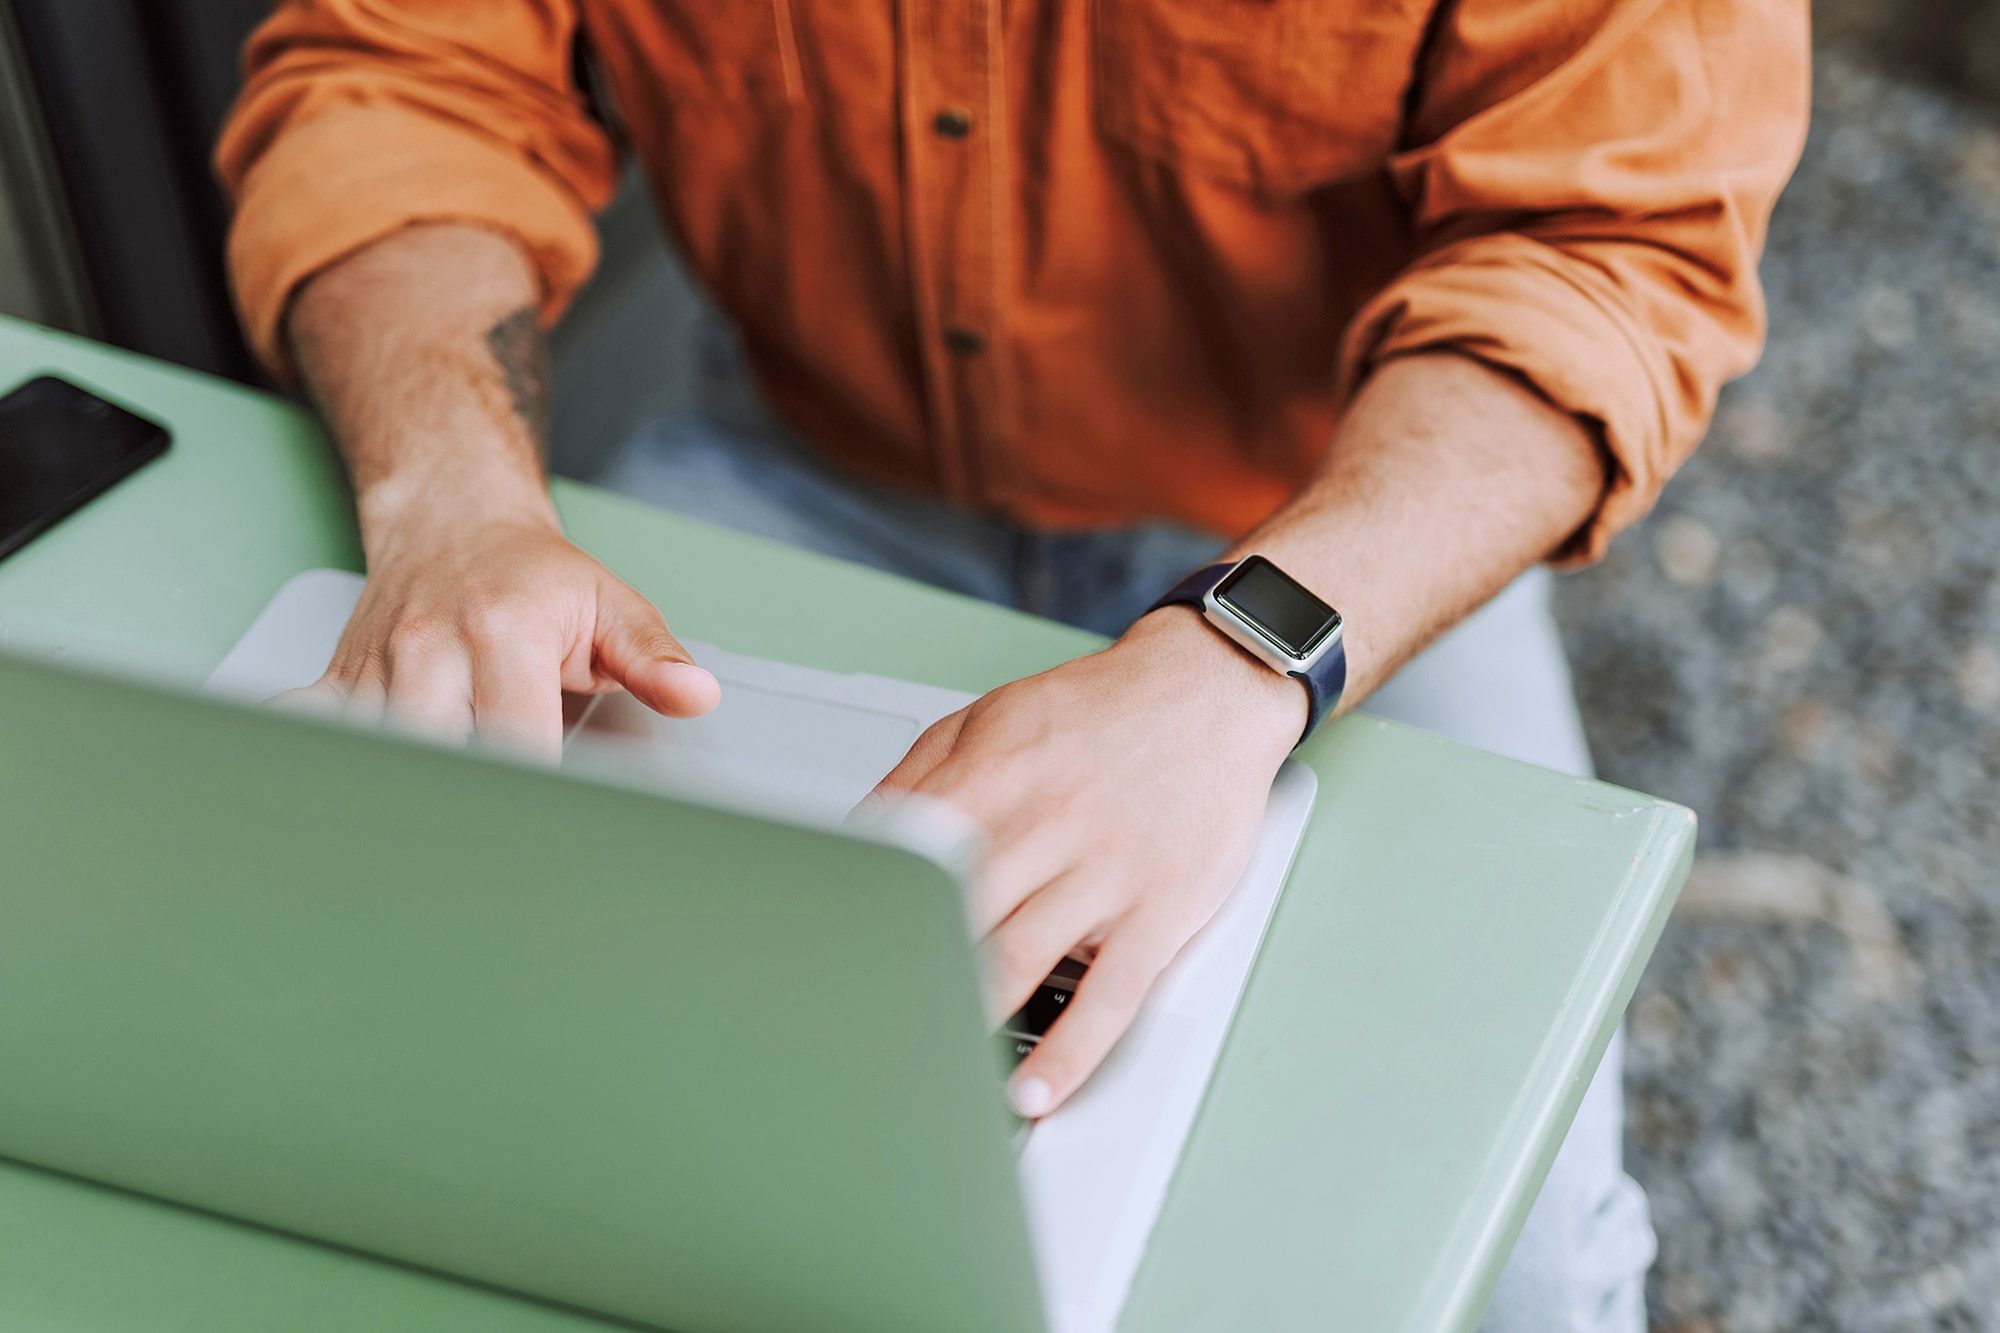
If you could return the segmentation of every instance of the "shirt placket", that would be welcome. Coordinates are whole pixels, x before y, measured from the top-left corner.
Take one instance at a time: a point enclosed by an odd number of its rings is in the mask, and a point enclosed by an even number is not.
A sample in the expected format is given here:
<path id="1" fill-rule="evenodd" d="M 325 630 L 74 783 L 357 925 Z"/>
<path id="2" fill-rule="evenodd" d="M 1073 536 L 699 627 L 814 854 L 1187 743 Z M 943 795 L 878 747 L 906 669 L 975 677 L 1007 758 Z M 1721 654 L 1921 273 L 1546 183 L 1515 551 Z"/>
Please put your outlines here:
<path id="1" fill-rule="evenodd" d="M 901 0 L 899 21 L 905 224 L 933 456 L 942 487 L 952 499 L 984 510 L 1002 502 L 995 467 L 1005 436 L 1002 276 L 1003 81 L 1001 77 L 1000 0 Z"/>

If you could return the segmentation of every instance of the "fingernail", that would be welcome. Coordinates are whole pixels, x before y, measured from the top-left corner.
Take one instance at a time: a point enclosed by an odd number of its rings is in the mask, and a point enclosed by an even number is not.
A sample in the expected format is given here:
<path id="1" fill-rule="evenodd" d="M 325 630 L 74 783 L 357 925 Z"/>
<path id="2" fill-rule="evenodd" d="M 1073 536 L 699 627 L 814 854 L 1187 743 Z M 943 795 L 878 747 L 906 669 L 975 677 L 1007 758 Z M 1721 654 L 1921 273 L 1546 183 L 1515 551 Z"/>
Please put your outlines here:
<path id="1" fill-rule="evenodd" d="M 688 662 L 671 662 L 664 663 L 667 674 L 680 677 L 690 682 L 717 683 L 712 673 L 696 664 Z"/>
<path id="2" fill-rule="evenodd" d="M 720 699 L 721 689 L 719 682 L 712 673 L 697 665 L 690 663 L 671 662 L 666 664 L 665 673 L 668 678 L 676 680 L 678 688 L 687 695 L 711 708 Z"/>
<path id="3" fill-rule="evenodd" d="M 1016 1113 L 1024 1119 L 1039 1119 L 1050 1111 L 1053 1101 L 1053 1091 L 1044 1080 L 1034 1077 L 1015 1079 L 1011 1089 L 1011 1095 Z"/>

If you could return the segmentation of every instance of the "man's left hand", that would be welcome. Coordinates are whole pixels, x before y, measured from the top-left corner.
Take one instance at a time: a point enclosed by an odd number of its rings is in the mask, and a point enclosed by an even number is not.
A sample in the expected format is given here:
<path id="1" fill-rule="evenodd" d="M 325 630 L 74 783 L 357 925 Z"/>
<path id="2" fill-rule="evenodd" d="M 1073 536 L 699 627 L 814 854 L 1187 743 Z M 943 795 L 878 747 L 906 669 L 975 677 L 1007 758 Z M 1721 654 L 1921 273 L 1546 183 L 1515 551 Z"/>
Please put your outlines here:
<path id="1" fill-rule="evenodd" d="M 1307 721 L 1305 690 L 1226 642 L 1190 608 L 1168 608 L 1146 616 L 1113 646 L 995 690 L 927 729 L 869 800 L 915 791 L 947 801 L 975 819 L 991 837 L 987 856 L 973 886 L 968 912 L 984 958 L 990 1016 L 996 1025 L 1027 1001 L 1054 966 L 1072 951 L 1092 959 L 1068 1008 L 1014 1074 L 1009 1090 L 1017 1112 L 1034 1119 L 1056 1108 L 1085 1080 L 1125 1031 L 1156 978 L 1234 889 L 1257 840 L 1271 781 Z"/>

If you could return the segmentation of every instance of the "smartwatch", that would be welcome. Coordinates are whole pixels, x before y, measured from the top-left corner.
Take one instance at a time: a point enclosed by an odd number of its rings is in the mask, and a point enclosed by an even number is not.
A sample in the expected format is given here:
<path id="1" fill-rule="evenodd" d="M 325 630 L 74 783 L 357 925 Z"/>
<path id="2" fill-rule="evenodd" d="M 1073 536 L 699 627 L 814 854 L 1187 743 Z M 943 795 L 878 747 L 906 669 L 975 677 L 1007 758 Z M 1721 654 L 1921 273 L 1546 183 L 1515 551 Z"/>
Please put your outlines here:
<path id="1" fill-rule="evenodd" d="M 1338 703 L 1347 681 L 1341 614 L 1265 557 L 1253 554 L 1233 563 L 1219 563 L 1190 574 L 1148 610 L 1181 604 L 1198 608 L 1208 622 L 1246 651 L 1279 672 L 1302 682 L 1308 696 L 1309 713 L 1301 744 Z"/>

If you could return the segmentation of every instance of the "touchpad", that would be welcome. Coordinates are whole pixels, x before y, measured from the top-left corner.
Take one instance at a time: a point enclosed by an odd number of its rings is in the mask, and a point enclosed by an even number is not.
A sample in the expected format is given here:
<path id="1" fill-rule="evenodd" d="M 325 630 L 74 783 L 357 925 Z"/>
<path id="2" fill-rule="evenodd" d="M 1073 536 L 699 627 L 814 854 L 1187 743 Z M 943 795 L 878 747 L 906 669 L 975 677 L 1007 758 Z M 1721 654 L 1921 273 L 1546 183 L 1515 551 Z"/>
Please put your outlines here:
<path id="1" fill-rule="evenodd" d="M 920 723 L 913 717 L 751 683 L 717 671 L 723 687 L 722 701 L 712 713 L 698 719 L 673 719 L 660 716 L 624 693 L 603 696 L 573 732 L 576 744 L 609 746 L 640 753 L 646 762 L 677 778 L 742 786 L 832 815 L 844 814 L 902 759 L 920 732 Z"/>

